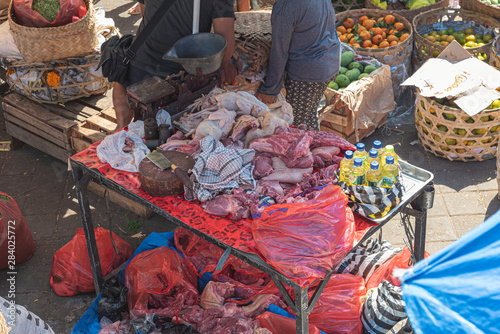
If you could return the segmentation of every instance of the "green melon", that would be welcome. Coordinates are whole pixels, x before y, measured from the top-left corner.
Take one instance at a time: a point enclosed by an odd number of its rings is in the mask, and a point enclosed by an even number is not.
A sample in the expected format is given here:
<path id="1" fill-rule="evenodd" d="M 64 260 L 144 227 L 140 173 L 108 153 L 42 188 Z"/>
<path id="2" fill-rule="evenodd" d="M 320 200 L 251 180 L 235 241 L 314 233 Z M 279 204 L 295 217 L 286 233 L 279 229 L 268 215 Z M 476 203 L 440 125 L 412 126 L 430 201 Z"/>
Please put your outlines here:
<path id="1" fill-rule="evenodd" d="M 359 76 L 362 73 L 357 69 L 356 68 L 348 71 L 347 71 L 345 75 L 349 78 L 350 82 L 352 82 L 358 80 Z"/>
<path id="2" fill-rule="evenodd" d="M 372 65 L 369 65 L 364 68 L 364 73 L 370 74 L 371 73 L 377 69 L 376 67 Z"/>
<path id="3" fill-rule="evenodd" d="M 339 87 L 339 88 L 343 88 L 347 87 L 350 83 L 351 82 L 349 78 L 345 75 L 343 74 L 339 74 L 335 79 L 335 83 L 337 83 Z"/>
<path id="4" fill-rule="evenodd" d="M 346 52 L 341 54 L 341 65 L 342 67 L 346 67 L 354 60 L 355 54 L 352 52 Z"/>
<path id="5" fill-rule="evenodd" d="M 354 62 L 352 62 L 348 65 L 348 69 L 351 70 L 356 68 L 357 69 L 361 72 L 363 72 L 363 65 L 358 62 L 352 61 Z"/>

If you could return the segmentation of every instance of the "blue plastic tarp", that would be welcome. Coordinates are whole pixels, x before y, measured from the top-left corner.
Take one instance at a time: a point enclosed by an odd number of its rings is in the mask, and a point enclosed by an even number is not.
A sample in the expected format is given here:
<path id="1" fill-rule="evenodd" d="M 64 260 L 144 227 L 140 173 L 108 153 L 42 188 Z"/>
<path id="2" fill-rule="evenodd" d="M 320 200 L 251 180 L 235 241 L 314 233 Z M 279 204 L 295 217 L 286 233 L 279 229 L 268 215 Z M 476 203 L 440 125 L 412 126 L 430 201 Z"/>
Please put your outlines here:
<path id="1" fill-rule="evenodd" d="M 97 334 L 102 329 L 98 320 L 98 303 L 101 298 L 102 294 L 97 296 L 97 297 L 86 312 L 83 315 L 73 328 L 71 334 Z"/>
<path id="2" fill-rule="evenodd" d="M 403 297 L 406 303 L 406 311 L 416 334 L 446 333 L 459 334 L 491 334 L 500 333 L 500 259 L 500 211 L 482 224 L 471 231 L 455 242 L 428 258 L 418 263 L 412 268 L 405 272 L 402 278 Z"/>

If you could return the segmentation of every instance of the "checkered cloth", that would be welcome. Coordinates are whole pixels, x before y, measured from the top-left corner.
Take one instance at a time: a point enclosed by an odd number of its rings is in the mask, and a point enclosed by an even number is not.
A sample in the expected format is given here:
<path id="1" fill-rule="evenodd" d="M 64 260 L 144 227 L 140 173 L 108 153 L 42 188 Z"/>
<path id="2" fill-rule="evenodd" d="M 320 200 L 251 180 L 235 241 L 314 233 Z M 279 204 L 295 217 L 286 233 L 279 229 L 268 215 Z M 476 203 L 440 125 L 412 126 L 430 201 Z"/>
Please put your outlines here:
<path id="1" fill-rule="evenodd" d="M 345 194 L 349 195 L 349 205 L 354 212 L 366 217 L 373 215 L 377 218 L 381 218 L 381 215 L 387 207 L 398 205 L 403 195 L 403 186 L 401 180 L 401 174 L 399 177 L 399 181 L 390 188 L 377 188 L 366 186 L 348 186 L 343 182 L 339 183 Z"/>
<path id="2" fill-rule="evenodd" d="M 203 202 L 212 199 L 222 192 L 230 193 L 235 188 L 240 188 L 240 186 L 249 185 L 255 188 L 256 182 L 253 177 L 253 170 L 252 161 L 256 151 L 249 149 L 228 149 L 224 147 L 222 143 L 216 140 L 211 136 L 207 136 L 200 141 L 201 153 L 195 157 L 195 164 L 193 168 L 194 184 L 194 193 L 197 199 Z"/>
<path id="3" fill-rule="evenodd" d="M 350 274 L 364 277 L 367 282 L 376 269 L 377 269 L 387 261 L 395 256 L 403 250 L 403 248 L 393 248 L 390 242 L 384 240 L 381 244 L 377 239 L 369 239 L 357 247 L 345 257 L 335 270 L 341 274 Z"/>

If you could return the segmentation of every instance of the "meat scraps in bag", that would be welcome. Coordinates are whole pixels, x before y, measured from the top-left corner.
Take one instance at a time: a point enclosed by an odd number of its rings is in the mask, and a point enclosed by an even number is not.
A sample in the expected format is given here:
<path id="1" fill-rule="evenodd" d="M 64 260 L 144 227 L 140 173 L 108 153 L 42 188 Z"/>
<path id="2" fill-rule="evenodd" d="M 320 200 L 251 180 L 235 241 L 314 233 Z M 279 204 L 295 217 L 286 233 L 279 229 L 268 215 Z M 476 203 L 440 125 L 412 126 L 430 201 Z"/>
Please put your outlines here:
<path id="1" fill-rule="evenodd" d="M 321 278 L 352 248 L 354 237 L 354 220 L 352 212 L 347 205 L 348 199 L 339 186 L 329 185 L 318 192 L 315 198 L 306 202 L 276 205 L 265 209 L 260 219 L 253 220 L 252 231 L 256 246 L 271 265 L 289 277 L 297 278 L 302 282 L 310 281 L 310 279 Z"/>
<path id="2" fill-rule="evenodd" d="M 190 261 L 201 275 L 205 272 L 212 272 L 214 271 L 219 260 L 223 253 L 222 249 L 212 244 L 189 231 L 183 228 L 178 228 L 175 232 L 175 239 L 174 239 L 176 248 L 184 255 L 184 257 Z"/>
<path id="3" fill-rule="evenodd" d="M 172 318 L 178 311 L 190 306 L 198 304 L 197 276 L 185 260 L 175 251 L 167 247 L 161 247 L 142 252 L 134 257 L 127 266 L 125 272 L 125 284 L 129 290 L 127 298 L 130 310 L 141 310 L 156 309 L 155 313 L 165 317 Z"/>
<path id="4" fill-rule="evenodd" d="M 7 194 L 0 192 L 0 270 L 8 267 L 10 261 L 15 264 L 19 264 L 31 258 L 34 252 L 35 247 L 31 232 L 15 200 Z"/>
<path id="5" fill-rule="evenodd" d="M 93 292 L 95 290 L 92 272 L 83 228 L 79 228 L 71 241 L 65 245 L 54 254 L 50 278 L 50 284 L 55 293 L 59 296 L 72 296 L 81 293 Z M 133 252 L 132 247 L 120 237 L 113 233 L 113 238 L 119 254 L 116 254 L 113 247 L 109 230 L 100 227 L 94 230 L 96 239 L 103 277 L 130 258 Z"/>

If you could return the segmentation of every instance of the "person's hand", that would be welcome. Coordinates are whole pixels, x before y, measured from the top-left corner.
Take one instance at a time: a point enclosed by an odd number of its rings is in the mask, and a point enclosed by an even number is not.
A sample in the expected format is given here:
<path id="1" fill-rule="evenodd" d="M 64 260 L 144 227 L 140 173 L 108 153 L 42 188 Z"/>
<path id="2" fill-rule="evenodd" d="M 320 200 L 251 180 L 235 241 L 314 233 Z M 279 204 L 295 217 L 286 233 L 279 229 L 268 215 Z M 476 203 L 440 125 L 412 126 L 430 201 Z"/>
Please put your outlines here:
<path id="1" fill-rule="evenodd" d="M 258 99 L 267 105 L 272 104 L 276 102 L 276 96 L 272 96 L 264 94 L 260 92 L 257 92 L 256 97 Z"/>
<path id="2" fill-rule="evenodd" d="M 228 64 L 222 67 L 221 68 L 221 80 L 223 85 L 232 85 L 235 81 L 237 74 L 238 71 L 235 65 L 228 63 Z"/>

